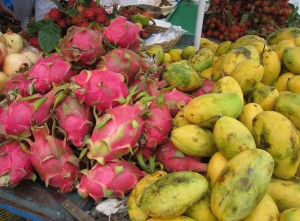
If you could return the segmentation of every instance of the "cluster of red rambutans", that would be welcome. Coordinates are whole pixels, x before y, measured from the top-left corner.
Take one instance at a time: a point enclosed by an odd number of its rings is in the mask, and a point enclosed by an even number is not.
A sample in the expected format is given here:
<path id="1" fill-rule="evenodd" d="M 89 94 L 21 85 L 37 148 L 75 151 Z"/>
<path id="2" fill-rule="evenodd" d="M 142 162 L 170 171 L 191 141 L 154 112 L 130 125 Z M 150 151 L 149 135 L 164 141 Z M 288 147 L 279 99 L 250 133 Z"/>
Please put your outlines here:
<path id="1" fill-rule="evenodd" d="M 291 5 L 289 5 L 288 0 L 250 0 L 246 1 L 236 0 L 229 0 L 225 1 L 219 0 L 211 0 L 208 11 L 213 15 L 205 16 L 203 27 L 203 37 L 212 37 L 222 41 L 227 40 L 233 41 L 242 36 L 248 33 L 255 32 L 255 34 L 263 36 L 272 32 L 279 28 L 283 28 L 287 26 L 285 22 L 288 18 L 288 16 L 292 11 Z"/>
<path id="2" fill-rule="evenodd" d="M 96 22 L 101 25 L 108 25 L 109 23 L 109 19 L 106 12 L 104 8 L 99 5 L 96 4 L 93 0 L 88 8 L 74 0 L 68 1 L 68 6 L 73 8 L 77 10 L 77 14 L 76 15 L 72 17 L 69 15 L 60 11 L 57 7 L 52 9 L 46 14 L 44 19 L 51 19 L 63 29 L 67 29 L 69 27 L 74 25 L 77 26 L 81 27 L 85 27 L 89 26 L 91 22 Z"/>

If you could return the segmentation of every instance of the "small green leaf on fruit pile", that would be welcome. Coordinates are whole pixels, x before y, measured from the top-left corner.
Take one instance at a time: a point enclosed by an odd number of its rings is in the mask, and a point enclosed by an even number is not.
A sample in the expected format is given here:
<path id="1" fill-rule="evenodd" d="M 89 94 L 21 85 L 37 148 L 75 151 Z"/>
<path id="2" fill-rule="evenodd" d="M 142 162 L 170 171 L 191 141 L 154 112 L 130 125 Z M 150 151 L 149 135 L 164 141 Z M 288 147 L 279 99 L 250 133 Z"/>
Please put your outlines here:
<path id="1" fill-rule="evenodd" d="M 66 8 L 62 6 L 59 2 L 55 0 L 56 1 L 53 1 L 56 5 L 58 7 L 59 11 L 72 17 L 76 16 L 78 13 L 79 12 L 75 9 L 71 8 Z"/>
<path id="2" fill-rule="evenodd" d="M 49 22 L 49 20 L 43 20 L 36 22 L 32 23 L 31 22 L 28 26 L 27 34 L 30 35 L 35 34 L 33 33 L 38 33 L 38 32 L 42 26 L 47 25 Z"/>
<path id="3" fill-rule="evenodd" d="M 55 47 L 58 43 L 61 36 L 61 28 L 52 21 L 47 19 L 48 23 L 40 27 L 38 34 L 38 40 L 39 44 L 45 53 L 48 53 L 55 49 Z"/>
<path id="4" fill-rule="evenodd" d="M 86 7 L 89 7 L 92 1 L 93 0 L 79 0 L 80 3 Z"/>

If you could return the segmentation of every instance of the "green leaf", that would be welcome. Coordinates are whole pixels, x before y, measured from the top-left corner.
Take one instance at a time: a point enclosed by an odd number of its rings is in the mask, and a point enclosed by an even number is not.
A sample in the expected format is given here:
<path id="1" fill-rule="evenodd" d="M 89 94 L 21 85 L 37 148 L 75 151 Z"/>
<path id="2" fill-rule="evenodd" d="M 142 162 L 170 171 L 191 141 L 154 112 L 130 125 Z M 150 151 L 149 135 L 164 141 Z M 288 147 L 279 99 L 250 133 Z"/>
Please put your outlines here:
<path id="1" fill-rule="evenodd" d="M 78 13 L 79 12 L 75 9 L 71 8 L 65 8 L 56 0 L 52 1 L 55 3 L 59 10 L 59 11 L 72 17 L 76 16 Z"/>
<path id="2" fill-rule="evenodd" d="M 39 44 L 44 52 L 47 53 L 48 53 L 55 49 L 55 47 L 58 43 L 60 39 L 61 35 L 61 28 L 56 24 L 52 21 L 44 25 L 39 29 L 38 36 L 38 40 Z"/>
<path id="3" fill-rule="evenodd" d="M 244 13 L 246 14 L 243 14 L 241 18 L 241 22 L 247 22 L 249 18 L 249 13 Z"/>
<path id="4" fill-rule="evenodd" d="M 89 7 L 92 1 L 93 0 L 79 0 L 80 3 L 86 7 Z"/>
<path id="5" fill-rule="evenodd" d="M 38 33 L 39 29 L 43 26 L 46 25 L 51 21 L 47 20 L 42 20 L 37 22 L 31 23 L 28 25 L 28 32 L 27 30 L 28 35 L 31 35 L 35 33 Z"/>

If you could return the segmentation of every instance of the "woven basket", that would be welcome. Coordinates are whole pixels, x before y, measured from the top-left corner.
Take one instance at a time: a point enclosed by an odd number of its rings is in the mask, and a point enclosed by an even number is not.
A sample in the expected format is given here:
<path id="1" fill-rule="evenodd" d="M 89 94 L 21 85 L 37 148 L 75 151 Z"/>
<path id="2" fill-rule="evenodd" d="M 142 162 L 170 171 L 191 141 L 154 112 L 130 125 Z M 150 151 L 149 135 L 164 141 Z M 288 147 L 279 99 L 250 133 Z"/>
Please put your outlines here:
<path id="1" fill-rule="evenodd" d="M 179 41 L 181 37 L 182 36 L 177 36 L 177 37 L 169 41 L 159 43 L 148 45 L 141 45 L 141 50 L 144 51 L 148 50 L 149 49 L 154 45 L 159 45 L 163 48 L 164 52 L 166 52 L 170 49 L 174 47 Z M 157 26 L 155 24 L 153 25 L 148 25 L 150 26 L 143 28 L 150 34 L 155 34 L 164 32 L 168 30 L 168 28 Z"/>
<path id="2" fill-rule="evenodd" d="M 0 220 L 3 221 L 21 221 L 23 220 L 22 217 L 16 215 L 11 213 L 6 210 L 2 209 L 0 209 Z"/>

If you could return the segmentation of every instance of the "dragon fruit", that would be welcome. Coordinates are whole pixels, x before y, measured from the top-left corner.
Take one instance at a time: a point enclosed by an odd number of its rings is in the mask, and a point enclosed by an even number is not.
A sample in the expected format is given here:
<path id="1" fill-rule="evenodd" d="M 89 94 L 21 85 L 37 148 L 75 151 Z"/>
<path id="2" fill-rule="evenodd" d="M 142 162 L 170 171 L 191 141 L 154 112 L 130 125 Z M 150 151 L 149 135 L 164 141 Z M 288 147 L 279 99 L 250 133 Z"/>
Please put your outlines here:
<path id="1" fill-rule="evenodd" d="M 57 54 L 53 54 L 48 57 L 39 59 L 31 69 L 29 70 L 28 74 L 28 78 L 31 79 L 35 79 L 34 86 L 37 92 L 44 94 L 50 90 L 51 90 L 53 82 L 54 83 L 59 84 L 63 82 L 68 82 L 71 77 L 77 73 L 72 69 L 72 65 Z"/>
<path id="2" fill-rule="evenodd" d="M 0 146 L 0 187 L 14 187 L 24 180 L 32 180 L 34 181 L 36 177 L 33 171 L 33 167 L 30 160 L 30 155 L 22 149 L 20 143 L 16 141 L 10 141 L 12 142 L 5 143 Z"/>
<path id="3" fill-rule="evenodd" d="M 82 148 L 84 137 L 90 133 L 93 125 L 91 121 L 92 121 L 92 114 L 89 107 L 85 104 L 80 104 L 77 98 L 69 95 L 59 104 L 55 110 L 55 113 L 58 120 L 59 126 L 66 132 L 68 141 L 78 148 Z"/>
<path id="4" fill-rule="evenodd" d="M 87 154 L 88 158 L 91 159 L 97 160 L 100 164 L 104 164 L 105 162 L 115 160 L 133 151 L 138 145 L 138 141 L 141 135 L 143 129 L 144 123 L 142 116 L 144 111 L 143 107 L 138 103 L 133 104 L 135 105 L 123 104 L 108 110 L 104 115 L 97 119 L 96 125 L 94 129 L 91 137 L 87 140 L 87 144 L 89 151 Z"/>
<path id="5" fill-rule="evenodd" d="M 67 33 L 58 45 L 58 53 L 64 57 L 67 61 L 79 63 L 77 64 L 81 65 L 91 65 L 105 53 L 105 51 L 102 42 L 103 36 L 100 32 L 86 27 L 82 27 L 72 26 L 67 31 Z"/>
<path id="6" fill-rule="evenodd" d="M 3 108 L 0 109 L 0 135 L 1 135 L 7 138 L 9 137 L 21 139 L 31 136 L 31 122 L 36 121 L 37 125 L 42 125 L 47 122 L 50 116 L 50 112 L 56 99 L 59 95 L 58 91 L 59 91 L 68 85 L 60 87 L 55 87 L 45 95 L 37 94 L 17 99 L 17 100 Z"/>
<path id="7" fill-rule="evenodd" d="M 125 77 L 127 84 L 128 84 L 134 79 L 135 75 L 141 72 L 154 71 L 155 71 L 157 67 L 149 62 L 146 61 L 144 56 L 133 51 L 129 49 L 123 48 L 116 48 L 111 50 L 101 57 L 101 58 L 98 63 L 98 67 L 103 68 L 104 66 L 107 70 L 123 74 Z"/>
<path id="8" fill-rule="evenodd" d="M 33 79 L 27 79 L 27 77 L 23 74 L 25 73 L 17 73 L 8 79 L 5 85 L 4 89 L 4 93 L 7 95 L 11 93 L 15 93 L 18 94 L 23 97 L 29 96 L 33 94 Z"/>
<path id="9" fill-rule="evenodd" d="M 140 46 L 140 43 L 141 39 L 139 33 L 142 29 L 137 25 L 127 20 L 125 17 L 119 16 L 113 20 L 109 26 L 103 29 L 103 33 L 106 39 L 117 46 L 123 48 L 128 48 L 134 50 L 138 50 Z"/>
<path id="10" fill-rule="evenodd" d="M 192 95 L 195 96 L 200 96 L 204 94 L 211 93 L 213 89 L 215 82 L 207 79 L 205 79 L 202 86 L 195 91 L 192 92 Z"/>
<path id="11" fill-rule="evenodd" d="M 168 139 L 169 132 L 171 131 L 172 127 L 172 119 L 169 106 L 165 103 L 163 94 L 161 94 L 158 98 L 152 101 L 149 107 L 149 116 L 145 117 L 145 124 L 143 130 L 143 135 L 140 141 L 141 146 L 153 149 L 157 148 L 156 147 L 156 146 L 161 144 Z"/>
<path id="12" fill-rule="evenodd" d="M 107 162 L 105 165 L 97 164 L 89 170 L 82 171 L 84 174 L 81 179 L 80 186 L 79 184 L 78 191 L 79 195 L 84 198 L 90 196 L 97 202 L 103 197 L 107 198 L 114 197 L 124 197 L 124 194 L 128 193 L 142 177 L 146 175 L 145 172 L 140 171 L 133 163 L 124 160 L 117 162 Z"/>
<path id="13" fill-rule="evenodd" d="M 171 116 L 174 117 L 175 117 L 178 112 L 181 108 L 187 104 L 192 100 L 192 96 L 180 91 L 175 88 L 174 90 L 168 91 L 165 92 L 165 98 L 166 102 L 170 108 L 171 110 Z"/>
<path id="14" fill-rule="evenodd" d="M 206 164 L 201 162 L 199 157 L 189 156 L 179 151 L 171 141 L 170 141 L 165 144 L 158 147 L 155 153 L 156 156 L 158 161 L 163 164 L 166 169 L 170 172 L 181 171 L 189 171 L 202 172 L 206 172 L 207 168 Z"/>
<path id="15" fill-rule="evenodd" d="M 121 74 L 106 70 L 95 69 L 90 71 L 86 70 L 81 71 L 80 74 L 73 77 L 72 81 L 78 85 L 74 85 L 75 90 L 74 93 L 80 102 L 84 102 L 91 107 L 96 106 L 96 109 L 100 112 L 104 111 L 125 102 L 125 98 L 129 95 L 129 91 L 127 86 L 124 80 L 124 76 Z"/>
<path id="16" fill-rule="evenodd" d="M 61 140 L 49 134 L 49 130 L 46 125 L 41 127 L 35 126 L 32 127 L 32 133 L 34 138 L 34 142 L 27 139 L 30 145 L 30 149 L 31 153 L 30 160 L 41 179 L 41 180 L 45 182 L 46 188 L 48 185 L 59 188 L 60 193 L 71 192 L 77 184 L 78 179 L 80 178 L 81 174 L 79 170 L 79 160 L 74 154 L 72 150 L 64 140 Z"/>

